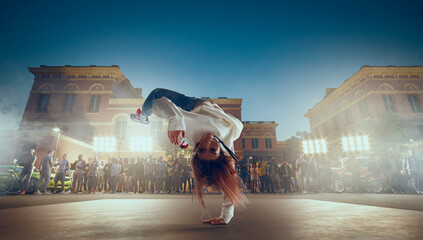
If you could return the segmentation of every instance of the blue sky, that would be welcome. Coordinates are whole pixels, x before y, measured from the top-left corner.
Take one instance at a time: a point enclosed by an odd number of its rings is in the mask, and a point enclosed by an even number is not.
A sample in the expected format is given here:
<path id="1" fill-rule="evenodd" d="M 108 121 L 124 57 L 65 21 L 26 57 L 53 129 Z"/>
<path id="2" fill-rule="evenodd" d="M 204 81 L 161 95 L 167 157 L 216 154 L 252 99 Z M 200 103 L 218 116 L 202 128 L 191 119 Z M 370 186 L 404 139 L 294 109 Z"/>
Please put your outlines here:
<path id="1" fill-rule="evenodd" d="M 143 88 L 143 96 L 156 87 L 170 88 L 188 95 L 218 97 L 243 98 L 243 120 L 256 121 L 260 120 L 275 121 L 280 124 L 277 130 L 278 141 L 287 139 L 299 130 L 309 130 L 308 120 L 302 116 L 324 96 L 325 88 L 338 86 L 365 65 L 381 66 L 388 65 L 406 66 L 413 65 L 423 65 L 422 1 L 190 1 L 19 1 L 15 3 L 9 1 L 3 4 L 3 12 L 0 18 L 0 112 L 0 130 L 16 129 L 22 115 L 33 80 L 27 68 L 42 65 L 118 65 L 134 86 Z"/>

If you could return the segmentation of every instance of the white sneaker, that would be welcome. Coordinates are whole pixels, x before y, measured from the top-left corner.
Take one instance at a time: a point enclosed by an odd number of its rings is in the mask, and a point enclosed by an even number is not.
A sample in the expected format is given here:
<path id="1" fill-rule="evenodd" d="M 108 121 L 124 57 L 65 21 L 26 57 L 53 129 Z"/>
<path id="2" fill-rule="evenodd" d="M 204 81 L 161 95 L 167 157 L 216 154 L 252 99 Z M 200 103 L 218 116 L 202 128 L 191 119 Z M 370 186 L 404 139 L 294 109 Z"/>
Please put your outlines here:
<path id="1" fill-rule="evenodd" d="M 137 113 L 131 113 L 130 116 L 131 119 L 136 122 L 144 124 L 149 124 L 150 122 L 148 116 L 145 116 L 142 112 L 140 108 L 138 108 L 136 112 Z"/>

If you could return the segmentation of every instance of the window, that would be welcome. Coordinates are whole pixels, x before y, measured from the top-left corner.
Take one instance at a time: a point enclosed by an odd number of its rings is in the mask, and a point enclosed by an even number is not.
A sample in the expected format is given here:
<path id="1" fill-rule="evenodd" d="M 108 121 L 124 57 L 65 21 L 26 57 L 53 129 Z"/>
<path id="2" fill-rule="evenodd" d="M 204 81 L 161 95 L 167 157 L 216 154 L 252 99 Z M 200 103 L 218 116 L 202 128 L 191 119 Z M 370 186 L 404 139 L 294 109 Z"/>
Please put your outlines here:
<path id="1" fill-rule="evenodd" d="M 242 148 L 245 149 L 245 139 L 242 139 Z"/>
<path id="2" fill-rule="evenodd" d="M 92 95 L 90 100 L 88 112 L 93 113 L 97 112 L 99 111 L 99 107 L 101 99 L 101 95 Z"/>
<path id="3" fill-rule="evenodd" d="M 333 125 L 334 123 L 335 130 L 339 130 L 340 129 L 339 120 L 337 116 L 336 116 L 334 117 L 333 118 Z"/>
<path id="4" fill-rule="evenodd" d="M 359 109 L 362 117 L 364 118 L 369 116 L 370 115 L 369 112 L 366 100 L 365 99 L 359 102 Z"/>
<path id="5" fill-rule="evenodd" d="M 265 142 L 266 149 L 272 149 L 272 139 L 271 138 L 267 138 L 266 137 Z"/>
<path id="6" fill-rule="evenodd" d="M 127 123 L 127 118 L 123 118 L 123 117 L 117 120 L 115 124 L 115 135 L 116 139 L 121 140 L 125 140 L 126 135 Z"/>
<path id="7" fill-rule="evenodd" d="M 410 103 L 410 106 L 413 113 L 420 113 L 421 111 L 419 100 L 417 96 L 418 95 L 407 95 L 409 103 Z"/>
<path id="8" fill-rule="evenodd" d="M 392 95 L 382 95 L 383 100 L 385 105 L 386 111 L 392 113 L 396 112 L 396 111 Z"/>
<path id="9" fill-rule="evenodd" d="M 63 108 L 63 112 L 66 113 L 72 113 L 73 108 L 76 96 L 75 94 L 67 94 L 69 95 L 65 95 L 64 105 Z"/>
<path id="10" fill-rule="evenodd" d="M 346 117 L 348 124 L 352 124 L 353 122 L 353 118 L 351 113 L 351 109 L 347 109 L 345 112 Z"/>
<path id="11" fill-rule="evenodd" d="M 40 113 L 46 113 L 50 98 L 51 94 L 41 94 L 39 98 L 38 104 L 37 107 L 37 112 Z"/>
<path id="12" fill-rule="evenodd" d="M 259 139 L 255 138 L 250 139 L 252 140 L 252 149 L 258 149 L 258 140 Z"/>
<path id="13" fill-rule="evenodd" d="M 328 127 L 327 122 L 326 122 L 322 124 L 323 132 L 324 136 L 327 136 L 329 134 L 329 130 Z"/>

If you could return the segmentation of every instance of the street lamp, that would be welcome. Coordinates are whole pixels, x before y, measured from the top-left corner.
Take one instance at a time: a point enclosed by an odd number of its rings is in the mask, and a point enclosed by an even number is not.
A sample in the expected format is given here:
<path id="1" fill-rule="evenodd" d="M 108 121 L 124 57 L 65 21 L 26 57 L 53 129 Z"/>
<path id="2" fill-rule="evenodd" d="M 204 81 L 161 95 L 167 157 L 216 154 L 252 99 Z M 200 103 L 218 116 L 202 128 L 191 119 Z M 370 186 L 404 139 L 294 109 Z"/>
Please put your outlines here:
<path id="1" fill-rule="evenodd" d="M 370 148 L 369 139 L 367 135 L 360 135 L 356 136 L 352 136 L 342 137 L 341 140 L 343 146 L 343 150 L 346 152 L 352 151 L 350 152 L 359 151 L 366 151 L 370 150 Z"/>
<path id="2" fill-rule="evenodd" d="M 55 154 L 57 154 L 58 147 L 60 138 L 61 136 L 61 132 L 60 128 L 56 127 L 57 128 L 53 128 L 52 130 L 57 133 L 58 133 L 57 142 L 56 140 Z"/>

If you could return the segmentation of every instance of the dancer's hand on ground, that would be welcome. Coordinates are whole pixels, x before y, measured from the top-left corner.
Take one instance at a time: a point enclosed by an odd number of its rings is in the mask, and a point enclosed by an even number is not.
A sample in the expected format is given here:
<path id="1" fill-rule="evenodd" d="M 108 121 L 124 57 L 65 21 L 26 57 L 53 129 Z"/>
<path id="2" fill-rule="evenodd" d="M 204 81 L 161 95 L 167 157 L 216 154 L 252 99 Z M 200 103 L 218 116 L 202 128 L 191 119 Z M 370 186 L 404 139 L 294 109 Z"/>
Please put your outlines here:
<path id="1" fill-rule="evenodd" d="M 182 132 L 182 138 L 185 138 L 185 131 L 176 130 L 174 131 L 168 131 L 168 136 L 172 144 L 177 145 L 179 144 L 179 136 Z"/>
<path id="2" fill-rule="evenodd" d="M 209 219 L 207 220 L 203 220 L 202 223 L 211 223 L 213 225 L 224 225 L 226 224 L 224 220 L 220 217 L 216 217 L 216 218 Z"/>

